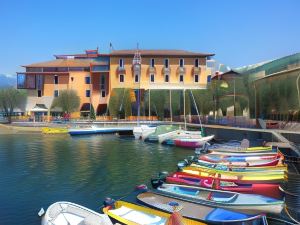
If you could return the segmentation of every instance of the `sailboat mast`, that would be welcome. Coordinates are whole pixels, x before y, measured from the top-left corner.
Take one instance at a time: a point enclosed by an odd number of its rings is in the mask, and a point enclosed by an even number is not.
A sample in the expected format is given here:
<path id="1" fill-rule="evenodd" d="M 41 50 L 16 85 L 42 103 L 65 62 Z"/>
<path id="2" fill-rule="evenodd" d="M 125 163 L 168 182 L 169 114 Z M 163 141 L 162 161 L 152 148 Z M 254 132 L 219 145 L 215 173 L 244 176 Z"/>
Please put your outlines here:
<path id="1" fill-rule="evenodd" d="M 172 118 L 172 101 L 171 88 L 169 91 L 169 95 L 170 109 L 170 117 L 171 123 L 173 121 Z"/>
<path id="2" fill-rule="evenodd" d="M 150 109 L 151 103 L 150 104 L 151 98 L 151 90 L 149 87 L 149 94 L 148 98 L 149 96 L 148 107 L 149 112 L 148 113 L 149 117 L 149 121 L 150 121 L 151 113 L 151 107 Z"/>
<path id="3" fill-rule="evenodd" d="M 201 119 L 198 109 L 197 104 L 195 100 L 194 96 L 192 92 L 192 90 L 190 90 L 191 95 L 193 100 L 194 106 L 195 106 L 199 121 L 201 129 L 201 132 L 203 130 L 202 125 Z"/>
<path id="4" fill-rule="evenodd" d="M 185 89 L 183 89 L 183 95 L 184 109 L 184 117 L 185 131 L 186 129 L 186 114 L 185 101 Z"/>

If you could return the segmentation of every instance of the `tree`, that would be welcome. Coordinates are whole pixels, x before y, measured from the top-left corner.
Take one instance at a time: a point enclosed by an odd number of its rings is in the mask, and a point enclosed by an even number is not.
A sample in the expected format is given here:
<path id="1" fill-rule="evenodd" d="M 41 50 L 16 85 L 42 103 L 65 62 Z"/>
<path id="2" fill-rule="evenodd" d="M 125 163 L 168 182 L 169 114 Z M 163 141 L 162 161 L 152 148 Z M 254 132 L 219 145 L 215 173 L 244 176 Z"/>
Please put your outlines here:
<path id="1" fill-rule="evenodd" d="M 90 114 L 90 119 L 92 120 L 96 120 L 96 116 L 95 111 L 93 105 L 91 105 Z"/>
<path id="2" fill-rule="evenodd" d="M 25 104 L 26 98 L 26 93 L 23 91 L 18 90 L 14 88 L 3 88 L 5 89 L 0 89 L 0 109 L 1 109 L 5 112 L 5 116 L 7 116 L 9 124 L 10 123 L 13 121 L 11 119 L 15 108 L 20 107 L 21 107 Z"/>
<path id="3" fill-rule="evenodd" d="M 75 90 L 61 90 L 59 96 L 55 98 L 52 104 L 51 108 L 58 107 L 62 108 L 63 112 L 70 113 L 77 111 L 80 105 L 80 98 Z"/>

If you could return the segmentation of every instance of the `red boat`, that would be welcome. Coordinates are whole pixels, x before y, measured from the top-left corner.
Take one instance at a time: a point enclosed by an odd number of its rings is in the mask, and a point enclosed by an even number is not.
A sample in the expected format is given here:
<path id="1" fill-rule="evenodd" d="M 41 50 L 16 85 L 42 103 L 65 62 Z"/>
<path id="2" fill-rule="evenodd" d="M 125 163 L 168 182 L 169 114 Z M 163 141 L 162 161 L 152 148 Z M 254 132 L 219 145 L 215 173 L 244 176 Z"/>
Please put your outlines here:
<path id="1" fill-rule="evenodd" d="M 282 197 L 282 193 L 279 188 L 279 184 L 259 183 L 251 183 L 251 181 L 247 182 L 240 182 L 231 180 L 208 177 L 202 177 L 195 175 L 189 174 L 182 172 L 176 172 L 166 177 L 166 182 L 171 183 L 182 184 L 202 187 L 215 189 L 220 190 L 229 191 L 233 191 L 243 193 L 250 193 L 263 195 L 279 199 L 283 198 Z"/>

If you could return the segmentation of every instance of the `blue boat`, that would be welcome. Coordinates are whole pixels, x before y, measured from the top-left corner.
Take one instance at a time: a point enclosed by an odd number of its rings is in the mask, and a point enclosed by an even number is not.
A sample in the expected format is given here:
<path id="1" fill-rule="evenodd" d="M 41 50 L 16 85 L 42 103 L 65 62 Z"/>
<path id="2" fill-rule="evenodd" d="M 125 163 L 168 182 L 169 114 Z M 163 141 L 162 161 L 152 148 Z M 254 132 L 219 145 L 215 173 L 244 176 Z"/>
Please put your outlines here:
<path id="1" fill-rule="evenodd" d="M 186 201 L 180 199 L 176 199 L 156 193 L 148 191 L 150 192 L 145 192 L 138 195 L 137 196 L 138 201 L 152 208 L 158 209 L 167 212 L 171 213 L 177 210 L 184 218 L 188 218 L 194 220 L 199 221 L 210 224 L 253 224 L 257 225 L 261 224 L 262 219 L 262 215 L 258 214 L 250 214 L 233 211 L 225 209 L 216 208 L 211 206 L 202 205 Z"/>
<path id="2" fill-rule="evenodd" d="M 283 202 L 284 201 L 262 195 L 252 194 L 236 193 L 236 192 L 217 190 L 213 190 L 200 187 L 193 187 L 184 185 L 170 184 L 163 183 L 160 187 L 156 188 L 158 192 L 169 197 L 173 197 L 177 198 L 182 199 L 196 203 L 216 207 L 225 208 L 231 210 L 238 211 L 244 213 L 256 214 L 263 213 L 273 213 L 278 214 L 282 212 L 283 206 Z"/>

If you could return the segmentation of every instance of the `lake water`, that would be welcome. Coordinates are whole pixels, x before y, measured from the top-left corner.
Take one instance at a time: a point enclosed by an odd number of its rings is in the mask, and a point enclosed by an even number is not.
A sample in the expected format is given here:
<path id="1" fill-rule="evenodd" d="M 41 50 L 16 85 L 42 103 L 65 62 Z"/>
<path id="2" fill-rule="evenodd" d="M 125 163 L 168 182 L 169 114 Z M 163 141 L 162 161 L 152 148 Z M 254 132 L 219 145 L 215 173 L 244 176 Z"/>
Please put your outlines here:
<path id="1" fill-rule="evenodd" d="M 0 225 L 40 224 L 40 218 L 36 215 L 42 206 L 46 210 L 49 205 L 56 201 L 69 201 L 80 204 L 97 211 L 102 204 L 104 198 L 108 196 L 117 198 L 130 192 L 137 184 L 149 184 L 150 177 L 161 171 L 174 171 L 179 160 L 193 154 L 193 150 L 183 149 L 147 143 L 129 138 L 120 138 L 114 135 L 71 137 L 67 135 L 18 134 L 0 134 Z"/>

